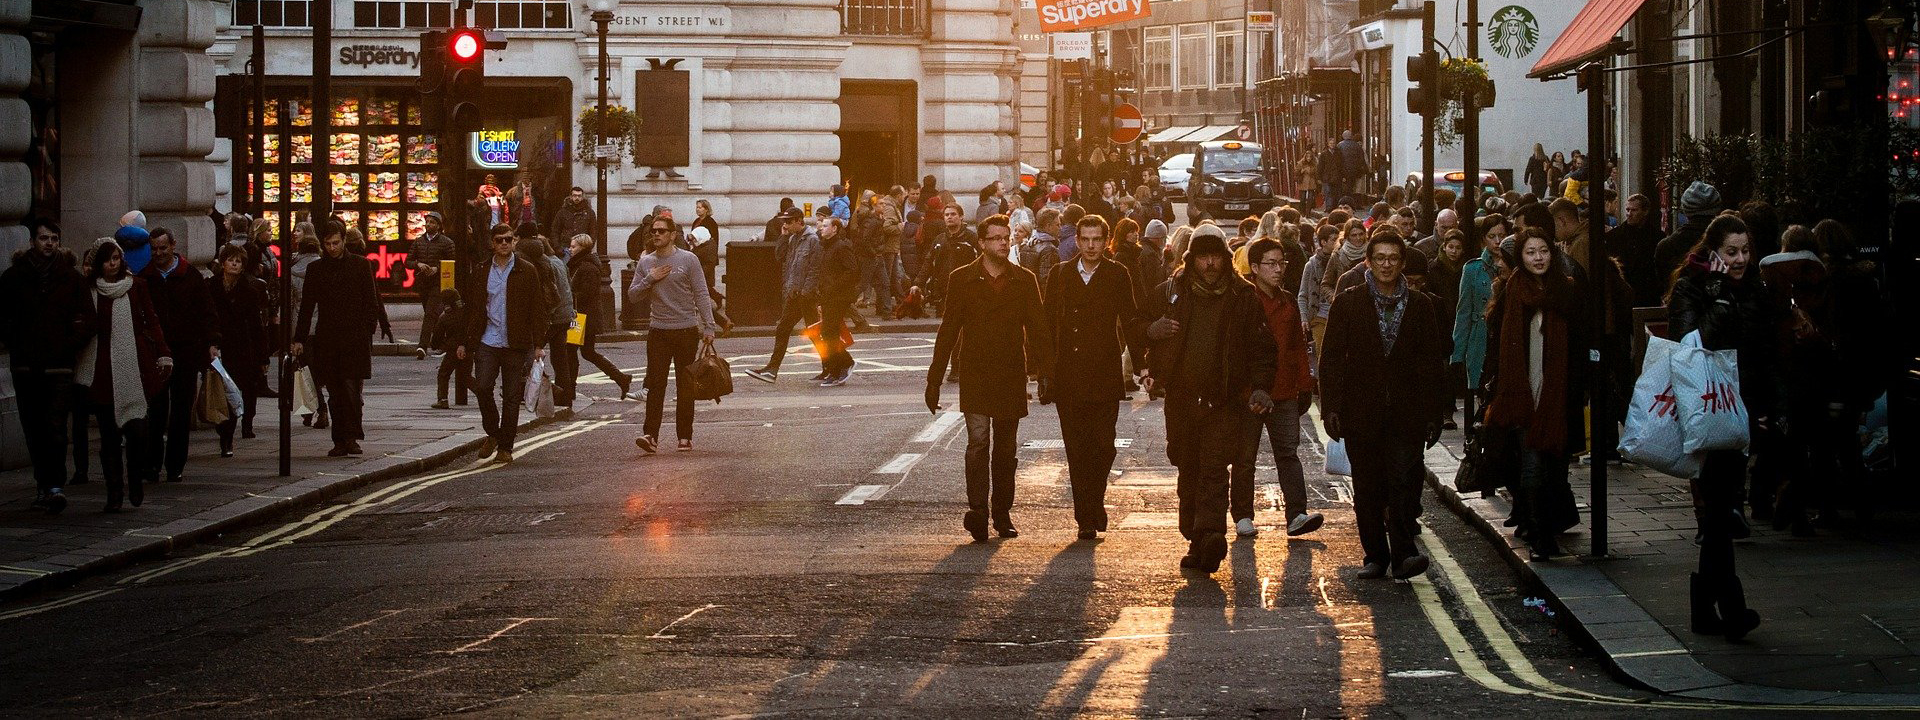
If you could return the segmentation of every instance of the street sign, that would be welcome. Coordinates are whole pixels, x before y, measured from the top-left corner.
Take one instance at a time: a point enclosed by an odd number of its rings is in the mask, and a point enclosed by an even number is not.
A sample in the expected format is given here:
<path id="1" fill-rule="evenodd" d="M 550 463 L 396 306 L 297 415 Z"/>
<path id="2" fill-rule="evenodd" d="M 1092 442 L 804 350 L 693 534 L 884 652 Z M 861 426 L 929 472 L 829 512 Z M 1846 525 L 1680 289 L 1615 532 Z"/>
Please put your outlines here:
<path id="1" fill-rule="evenodd" d="M 1112 130 L 1110 136 L 1111 141 L 1115 144 L 1128 144 L 1137 140 L 1141 135 L 1144 129 L 1144 120 L 1141 111 L 1135 106 L 1129 103 L 1123 103 L 1116 106 L 1112 113 Z"/>
<path id="2" fill-rule="evenodd" d="M 1237 138 L 1241 140 L 1251 140 L 1253 136 L 1253 129 L 1249 124 L 1242 122 L 1236 129 L 1235 133 Z"/>
<path id="3" fill-rule="evenodd" d="M 594 157 L 596 160 L 601 159 L 618 159 L 617 145 L 611 144 L 601 144 L 594 147 Z"/>
<path id="4" fill-rule="evenodd" d="M 1092 33 L 1086 32 L 1063 32 L 1052 34 L 1052 58 L 1059 60 L 1093 60 L 1093 40 Z"/>
<path id="5" fill-rule="evenodd" d="M 1147 18 L 1152 14 L 1147 0 L 1041 0 L 1036 3 L 1041 31 L 1049 33 L 1080 30 Z"/>

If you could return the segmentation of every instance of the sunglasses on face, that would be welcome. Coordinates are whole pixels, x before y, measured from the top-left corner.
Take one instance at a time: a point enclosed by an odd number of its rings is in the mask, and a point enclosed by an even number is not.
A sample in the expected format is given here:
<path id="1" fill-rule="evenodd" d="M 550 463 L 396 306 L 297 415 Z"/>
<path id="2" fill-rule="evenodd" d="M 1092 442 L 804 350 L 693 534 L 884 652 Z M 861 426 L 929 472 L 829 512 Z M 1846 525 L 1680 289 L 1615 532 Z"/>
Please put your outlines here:
<path id="1" fill-rule="evenodd" d="M 650 231 L 655 234 L 663 234 L 672 232 L 671 228 L 656 227 L 654 228 L 650 228 Z"/>

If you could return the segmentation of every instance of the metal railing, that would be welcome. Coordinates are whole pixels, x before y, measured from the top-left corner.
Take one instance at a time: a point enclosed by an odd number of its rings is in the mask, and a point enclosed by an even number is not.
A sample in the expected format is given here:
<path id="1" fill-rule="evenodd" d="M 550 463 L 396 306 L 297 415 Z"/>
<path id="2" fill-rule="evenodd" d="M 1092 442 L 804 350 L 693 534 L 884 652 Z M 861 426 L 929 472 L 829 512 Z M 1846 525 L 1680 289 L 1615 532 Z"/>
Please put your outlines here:
<path id="1" fill-rule="evenodd" d="M 841 0 L 842 33 L 853 35 L 919 36 L 928 33 L 928 3 L 924 0 Z"/>

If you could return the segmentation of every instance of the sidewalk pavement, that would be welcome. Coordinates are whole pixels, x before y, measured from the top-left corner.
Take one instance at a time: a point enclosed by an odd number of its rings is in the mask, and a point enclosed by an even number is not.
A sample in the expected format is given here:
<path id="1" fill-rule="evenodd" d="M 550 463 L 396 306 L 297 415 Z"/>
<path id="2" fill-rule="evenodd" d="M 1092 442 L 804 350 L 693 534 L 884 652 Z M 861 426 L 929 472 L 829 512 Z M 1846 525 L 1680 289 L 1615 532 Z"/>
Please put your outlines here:
<path id="1" fill-rule="evenodd" d="M 1757 522 L 1751 539 L 1736 543 L 1737 565 L 1749 603 L 1763 617 L 1761 626 L 1740 642 L 1690 633 L 1688 573 L 1697 567 L 1692 504 L 1686 482 L 1630 464 L 1609 465 L 1607 557 L 1590 557 L 1589 468 L 1576 463 L 1572 483 L 1584 524 L 1559 539 L 1562 550 L 1579 554 L 1546 562 L 1529 562 L 1526 546 L 1501 525 L 1512 507 L 1504 492 L 1491 498 L 1458 494 L 1452 486 L 1463 439 L 1455 430 L 1427 454 L 1431 483 L 1440 499 L 1494 541 L 1510 564 L 1544 591 L 1547 600 L 1601 651 L 1611 669 L 1625 680 L 1659 692 L 1686 697 L 1737 702 L 1818 706 L 1920 706 L 1920 525 L 1907 517 L 1881 515 L 1872 540 L 1823 529 L 1817 537 L 1799 538 Z"/>
<path id="2" fill-rule="evenodd" d="M 328 458 L 329 430 L 302 426 L 294 415 L 292 476 L 278 477 L 278 400 L 262 398 L 255 440 L 236 439 L 235 457 L 218 458 L 218 435 L 210 428 L 193 431 L 184 482 L 147 484 L 144 504 L 117 514 L 103 513 L 106 488 L 100 474 L 97 439 L 88 483 L 64 488 L 70 502 L 65 512 L 55 517 L 29 508 L 35 486 L 30 467 L 0 473 L 0 570 L 0 602 L 47 587 L 69 584 L 85 576 L 173 552 L 207 538 L 299 508 L 311 506 L 371 483 L 412 474 L 449 462 L 471 459 L 484 435 L 475 403 L 446 410 L 429 410 L 435 394 L 432 375 L 412 359 L 382 358 L 375 359 L 375 377 L 365 390 L 365 457 Z M 522 411 L 522 432 L 546 422 Z M 575 404 L 575 415 L 587 412 L 594 400 L 582 395 Z"/>

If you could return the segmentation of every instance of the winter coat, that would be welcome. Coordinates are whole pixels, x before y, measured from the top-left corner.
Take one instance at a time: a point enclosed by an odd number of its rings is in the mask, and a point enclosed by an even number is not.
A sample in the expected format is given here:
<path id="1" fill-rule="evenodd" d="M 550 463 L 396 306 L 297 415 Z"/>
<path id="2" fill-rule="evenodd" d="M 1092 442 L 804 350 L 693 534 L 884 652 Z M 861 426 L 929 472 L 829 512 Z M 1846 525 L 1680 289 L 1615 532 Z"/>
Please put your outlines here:
<path id="1" fill-rule="evenodd" d="M 161 323 L 175 364 L 175 372 L 198 372 L 210 366 L 210 349 L 220 344 L 219 317 L 214 307 L 207 279 L 182 257 L 176 256 L 174 270 L 163 276 L 155 263 L 151 263 L 140 273 Z"/>
<path id="2" fill-rule="evenodd" d="M 223 278 L 215 278 L 207 281 L 220 323 L 222 364 L 237 376 L 243 369 L 256 369 L 267 362 L 269 355 L 265 321 L 267 310 L 267 289 L 265 281 L 249 276 L 242 276 L 233 288 L 227 288 Z"/>
<path id="3" fill-rule="evenodd" d="M 569 282 L 578 312 L 584 312 L 587 316 L 586 332 L 596 335 L 605 331 L 612 313 L 614 294 L 610 281 L 610 270 L 604 260 L 594 253 L 583 252 L 574 254 L 568 261 Z"/>
<path id="4" fill-rule="evenodd" d="M 1685 263 L 1688 255 L 1703 236 L 1707 225 L 1714 216 L 1708 213 L 1697 213 L 1688 218 L 1688 222 L 1657 243 L 1653 258 L 1653 267 L 1649 274 L 1657 279 L 1659 288 L 1665 288 L 1672 273 Z"/>
<path id="5" fill-rule="evenodd" d="M 787 299 L 815 295 L 818 291 L 821 240 L 813 229 L 803 227 L 799 233 L 779 238 L 776 248 L 776 258 L 782 273 L 783 298 Z"/>
<path id="6" fill-rule="evenodd" d="M 1228 272 L 1224 276 L 1229 288 L 1224 295 L 1216 351 L 1222 366 L 1206 387 L 1184 387 L 1180 376 L 1185 354 L 1188 350 L 1186 328 L 1191 328 L 1195 304 L 1194 293 L 1188 289 L 1189 272 L 1183 272 L 1157 286 L 1145 300 L 1148 321 L 1168 316 L 1179 323 L 1183 330 L 1165 339 L 1151 342 L 1147 359 L 1156 387 L 1164 388 L 1169 394 L 1195 398 L 1209 406 L 1244 405 L 1254 389 L 1266 390 L 1273 386 L 1276 369 L 1273 335 L 1266 327 L 1266 315 L 1250 283 Z"/>
<path id="7" fill-rule="evenodd" d="M 1667 335 L 1676 342 L 1698 329 L 1703 347 L 1712 350 L 1736 349 L 1741 393 L 1751 417 L 1781 417 L 1786 391 L 1787 314 L 1785 300 L 1752 274 L 1740 282 L 1723 273 L 1689 268 L 1675 283 L 1668 296 Z"/>
<path id="8" fill-rule="evenodd" d="M 1586 406 L 1590 364 L 1579 349 L 1589 347 L 1592 339 L 1586 306 L 1569 287 L 1572 297 L 1552 298 L 1546 303 L 1555 306 L 1554 312 L 1560 312 L 1567 328 L 1567 347 L 1565 354 L 1569 361 L 1566 367 L 1545 368 L 1545 372 L 1565 374 L 1562 423 L 1569 450 L 1577 450 L 1586 432 L 1586 418 L 1580 410 Z M 1502 337 L 1502 323 L 1508 298 L 1496 288 L 1493 304 L 1482 315 L 1488 330 L 1481 334 L 1481 342 L 1485 344 L 1484 372 L 1489 386 L 1486 401 L 1491 406 L 1499 391 L 1494 385 L 1505 382 L 1529 383 L 1529 367 L 1503 368 L 1509 375 L 1502 376 L 1499 348 L 1506 338 Z M 1523 431 L 1527 428 L 1507 428 Z"/>
<path id="9" fill-rule="evenodd" d="M 837 306 L 850 305 L 859 293 L 860 282 L 862 274 L 860 261 L 854 242 L 843 233 L 822 241 L 819 271 L 819 293 L 822 303 Z"/>
<path id="10" fill-rule="evenodd" d="M 1300 316 L 1310 322 L 1313 319 L 1324 319 L 1329 308 L 1332 295 L 1319 281 L 1325 275 L 1325 267 L 1329 257 L 1327 253 L 1318 253 L 1307 260 L 1302 272 L 1302 281 L 1297 295 L 1297 299 Z"/>
<path id="11" fill-rule="evenodd" d="M 371 378 L 372 338 L 382 310 L 374 287 L 372 262 L 349 253 L 339 258 L 322 257 L 307 267 L 307 290 L 302 299 L 293 340 L 306 345 L 304 357 L 312 367 L 316 380 Z"/>
<path id="12" fill-rule="evenodd" d="M 77 353 L 82 351 L 95 332 L 95 305 L 92 294 L 92 284 L 77 270 L 74 255 L 65 249 L 58 249 L 42 271 L 27 256 L 33 249 L 27 248 L 13 254 L 12 264 L 0 277 L 0 325 L 0 335 L 10 355 L 10 365 L 17 370 L 72 370 Z"/>
<path id="13" fill-rule="evenodd" d="M 1136 368 L 1145 368 L 1145 319 L 1135 298 L 1131 274 L 1123 264 L 1105 259 L 1096 266 L 1091 282 L 1083 282 L 1077 257 L 1052 266 L 1043 298 L 1055 354 L 1054 367 L 1040 374 L 1051 376 L 1054 396 L 1064 402 L 1110 402 L 1125 399 L 1121 353 L 1123 340 Z"/>
<path id="14" fill-rule="evenodd" d="M 452 238 L 444 234 L 423 234 L 408 245 L 408 265 L 416 265 L 413 289 L 423 295 L 440 292 L 439 274 L 441 261 L 456 259 L 456 244 Z"/>
<path id="15" fill-rule="evenodd" d="M 1307 341 L 1298 310 L 1298 301 L 1294 294 L 1280 287 L 1275 296 L 1268 296 L 1255 284 L 1255 293 L 1264 313 L 1267 327 L 1273 337 L 1276 351 L 1276 368 L 1270 394 L 1276 400 L 1290 399 L 1313 390 L 1314 386 L 1306 345 Z"/>
<path id="16" fill-rule="evenodd" d="M 142 391 L 150 398 L 164 388 L 167 376 L 162 376 L 160 360 L 172 359 L 175 364 L 172 373 L 179 373 L 178 360 L 170 355 L 162 324 L 154 308 L 147 283 L 136 276 L 125 298 L 134 326 L 137 360 L 141 375 Z M 110 380 L 113 366 L 111 361 L 112 345 L 111 339 L 113 314 L 110 299 L 93 291 L 94 281 L 88 281 L 90 301 L 97 319 L 96 331 L 99 335 L 99 351 L 104 357 L 95 362 L 96 377 L 76 377 L 74 381 L 77 386 L 93 388 L 97 376 L 103 374 Z M 95 388 L 88 395 L 91 403 L 113 405 L 110 381 L 106 386 Z"/>
<path id="17" fill-rule="evenodd" d="M 584 201 L 576 205 L 569 200 L 562 202 L 560 209 L 556 211 L 549 226 L 550 236 L 564 246 L 569 243 L 574 236 L 580 234 L 595 235 L 597 228 L 597 216 L 591 205 Z"/>
<path id="18" fill-rule="evenodd" d="M 1660 269 L 1655 259 L 1656 249 L 1664 238 L 1652 221 L 1638 226 L 1624 222 L 1606 231 L 1603 240 L 1604 250 L 1618 258 L 1628 283 L 1633 290 L 1633 307 L 1656 307 L 1661 305 L 1661 295 L 1666 286 L 1666 273 L 1670 273 L 1672 268 Z"/>
<path id="19" fill-rule="evenodd" d="M 1487 314 L 1492 296 L 1493 277 L 1496 270 L 1492 250 L 1483 250 L 1480 257 L 1467 261 L 1462 268 L 1455 305 L 1452 328 L 1452 348 L 1449 363 L 1462 365 L 1466 368 L 1468 388 L 1479 388 L 1487 353 L 1489 332 Z"/>
<path id="20" fill-rule="evenodd" d="M 441 305 L 437 321 L 437 327 L 463 330 L 461 331 L 439 332 L 434 334 L 435 349 L 448 353 L 454 353 L 465 341 L 464 329 L 468 318 L 466 305 L 462 302 L 452 302 Z"/>
<path id="21" fill-rule="evenodd" d="M 523 256 L 517 256 L 507 278 L 506 328 L 507 348 L 514 350 L 534 350 L 544 345 L 550 326 L 553 299 L 547 291 L 539 269 Z M 488 322 L 487 311 L 488 279 L 494 261 L 490 260 L 485 264 L 473 269 L 463 292 L 463 303 L 468 309 L 463 344 L 470 349 L 481 347 Z"/>
<path id="22" fill-rule="evenodd" d="M 960 411 L 998 418 L 1021 418 L 1027 414 L 1026 378 L 1030 370 L 1039 375 L 1053 368 L 1051 335 L 1035 277 L 1031 272 L 1012 264 L 1003 271 L 1000 290 L 995 290 L 981 258 L 953 270 L 946 280 L 947 291 L 942 318 L 927 379 L 929 386 L 941 384 L 958 345 L 957 367 L 964 370 L 960 382 Z"/>
<path id="23" fill-rule="evenodd" d="M 1380 318 L 1370 286 L 1364 284 L 1336 295 L 1331 308 L 1319 365 L 1322 416 L 1337 415 L 1348 436 L 1356 430 L 1383 430 L 1394 438 L 1423 435 L 1427 424 L 1440 422 L 1450 411 L 1444 378 L 1445 362 L 1433 302 L 1423 293 L 1407 292 L 1401 327 L 1390 352 L 1385 351 L 1379 326 Z"/>

